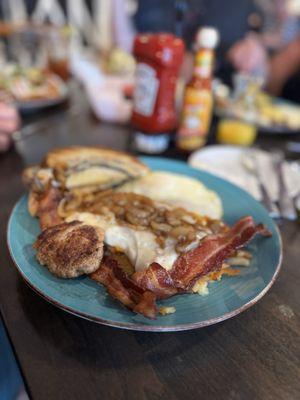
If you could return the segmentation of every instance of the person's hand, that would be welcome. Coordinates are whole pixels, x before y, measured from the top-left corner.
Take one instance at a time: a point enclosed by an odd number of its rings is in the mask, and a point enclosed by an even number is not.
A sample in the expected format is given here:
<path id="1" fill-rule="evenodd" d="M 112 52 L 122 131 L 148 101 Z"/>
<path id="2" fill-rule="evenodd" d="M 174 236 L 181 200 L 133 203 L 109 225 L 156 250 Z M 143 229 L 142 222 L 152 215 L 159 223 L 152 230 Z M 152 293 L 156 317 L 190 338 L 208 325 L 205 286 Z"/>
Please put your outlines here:
<path id="1" fill-rule="evenodd" d="M 11 134 L 17 130 L 19 126 L 19 116 L 17 110 L 13 106 L 0 102 L 0 152 L 4 152 L 8 150 L 12 142 Z"/>
<path id="2" fill-rule="evenodd" d="M 292 41 L 285 47 L 271 58 L 270 63 L 269 72 L 268 91 L 275 96 L 280 95 L 283 88 L 287 81 L 299 72 L 300 68 L 300 35 Z"/>
<path id="3" fill-rule="evenodd" d="M 243 40 L 239 41 L 232 46 L 227 55 L 229 60 L 233 66 L 238 72 L 250 74 L 256 71 L 267 71 L 268 64 L 268 60 L 267 53 L 257 35 L 253 34 L 248 34 Z"/>

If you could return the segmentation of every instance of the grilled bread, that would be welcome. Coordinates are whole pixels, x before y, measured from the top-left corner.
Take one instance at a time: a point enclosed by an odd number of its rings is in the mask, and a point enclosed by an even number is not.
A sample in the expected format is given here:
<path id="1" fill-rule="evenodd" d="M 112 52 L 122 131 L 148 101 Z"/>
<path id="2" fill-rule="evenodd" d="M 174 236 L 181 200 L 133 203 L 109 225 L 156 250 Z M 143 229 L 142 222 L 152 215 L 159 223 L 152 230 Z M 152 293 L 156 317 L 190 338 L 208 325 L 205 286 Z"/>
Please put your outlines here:
<path id="1" fill-rule="evenodd" d="M 48 153 L 43 161 L 42 166 L 45 168 L 49 168 L 54 171 L 54 174 L 59 183 L 68 190 L 76 189 L 95 190 L 100 190 L 109 189 L 119 185 L 124 182 L 142 176 L 148 172 L 148 168 L 134 157 L 124 153 L 98 147 L 68 147 L 54 150 Z"/>
<path id="2" fill-rule="evenodd" d="M 78 202 L 85 196 L 94 196 L 96 193 L 112 189 L 134 179 L 142 176 L 148 173 L 148 167 L 135 158 L 125 153 L 98 147 L 82 147 L 78 146 L 52 150 L 45 157 L 41 164 L 26 168 L 23 173 L 23 182 L 29 190 L 28 208 L 31 215 L 39 217 L 42 229 L 54 225 L 59 222 L 57 218 L 52 218 L 56 212 L 60 201 L 51 203 L 51 219 L 46 215 L 45 208 L 41 206 L 41 200 L 54 191 L 57 193 L 56 199 L 73 198 Z M 42 219 L 46 219 L 45 223 L 42 223 Z"/>

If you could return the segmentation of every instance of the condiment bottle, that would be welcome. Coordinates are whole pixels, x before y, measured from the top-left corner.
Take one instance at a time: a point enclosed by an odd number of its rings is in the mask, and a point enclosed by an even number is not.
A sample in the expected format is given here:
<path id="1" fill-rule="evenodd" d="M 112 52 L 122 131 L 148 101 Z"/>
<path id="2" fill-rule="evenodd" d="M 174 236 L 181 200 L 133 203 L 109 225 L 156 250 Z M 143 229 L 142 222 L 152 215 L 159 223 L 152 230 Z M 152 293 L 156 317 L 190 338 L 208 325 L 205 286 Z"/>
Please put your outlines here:
<path id="1" fill-rule="evenodd" d="M 218 42 L 218 32 L 215 28 L 205 27 L 199 30 L 196 39 L 198 50 L 195 56 L 194 66 L 192 79 L 187 85 L 185 89 L 181 119 L 180 125 L 177 133 L 176 144 L 179 149 L 188 151 L 192 151 L 202 146 L 206 143 L 207 135 L 210 128 L 213 106 L 212 82 L 212 78 L 214 62 L 214 50 Z"/>
<path id="2" fill-rule="evenodd" d="M 131 122 L 135 130 L 135 145 L 138 150 L 148 153 L 156 153 L 163 152 L 169 145 L 170 134 L 176 127 L 177 121 L 175 109 L 175 90 L 180 67 L 182 63 L 184 51 L 184 44 L 181 39 L 171 34 L 159 33 L 161 34 L 145 34 L 137 35 L 134 44 L 134 54 L 137 60 L 136 77 L 134 96 L 134 104 Z"/>

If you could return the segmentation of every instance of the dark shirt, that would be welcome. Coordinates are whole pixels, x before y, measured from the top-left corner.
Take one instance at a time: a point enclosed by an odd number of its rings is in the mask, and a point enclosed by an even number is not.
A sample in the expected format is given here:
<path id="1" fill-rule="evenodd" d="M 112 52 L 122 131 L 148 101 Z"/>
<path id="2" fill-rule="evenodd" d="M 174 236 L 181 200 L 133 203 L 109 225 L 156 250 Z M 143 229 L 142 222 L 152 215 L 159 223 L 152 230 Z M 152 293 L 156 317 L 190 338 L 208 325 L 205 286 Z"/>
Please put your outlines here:
<path id="1" fill-rule="evenodd" d="M 294 74 L 286 83 L 283 88 L 281 95 L 281 97 L 294 102 L 300 103 L 300 71 L 297 72 L 299 73 Z"/>
<path id="2" fill-rule="evenodd" d="M 188 42 L 192 41 L 197 30 L 204 25 L 208 25 L 216 28 L 220 31 L 222 45 L 228 48 L 235 42 L 243 37 L 247 31 L 252 28 L 249 24 L 249 16 L 253 13 L 258 13 L 259 11 L 252 0 L 186 0 L 187 5 L 184 20 L 184 39 Z M 146 31 L 157 32 L 162 31 L 175 32 L 175 8 L 176 0 L 140 0 L 135 18 L 136 27 L 139 32 L 148 32 Z"/>
<path id="3" fill-rule="evenodd" d="M 220 34 L 220 42 L 217 51 L 217 74 L 223 78 L 224 71 L 231 67 L 226 62 L 225 56 L 230 47 L 236 42 L 244 37 L 247 32 L 252 29 L 248 18 L 254 13 L 258 14 L 262 17 L 260 12 L 252 0 L 186 0 L 187 8 L 185 14 L 183 26 L 183 38 L 186 44 L 187 48 L 191 48 L 197 30 L 202 26 L 211 26 L 217 28 Z M 162 31 L 175 33 L 176 25 L 175 0 L 139 0 L 137 12 L 134 19 L 138 32 L 160 32 Z"/>

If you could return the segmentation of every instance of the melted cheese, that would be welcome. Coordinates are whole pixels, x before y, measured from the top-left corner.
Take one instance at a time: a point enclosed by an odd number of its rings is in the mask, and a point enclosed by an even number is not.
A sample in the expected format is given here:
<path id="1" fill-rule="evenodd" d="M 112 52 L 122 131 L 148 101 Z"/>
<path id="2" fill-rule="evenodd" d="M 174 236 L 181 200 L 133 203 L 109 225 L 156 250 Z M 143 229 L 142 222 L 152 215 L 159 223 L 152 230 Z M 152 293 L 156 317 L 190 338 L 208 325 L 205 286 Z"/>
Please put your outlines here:
<path id="1" fill-rule="evenodd" d="M 91 225 L 95 225 L 103 229 L 105 233 L 104 242 L 108 245 L 122 250 L 130 260 L 136 271 L 139 271 L 147 268 L 152 262 L 156 262 L 163 266 L 167 270 L 171 269 L 173 264 L 178 256 L 174 248 L 174 242 L 170 240 L 168 241 L 163 249 L 159 246 L 155 239 L 155 235 L 149 231 L 136 230 L 125 226 L 121 226 L 116 223 L 113 215 L 108 217 L 100 215 L 95 215 L 91 213 L 85 212 L 83 213 L 75 213 L 67 218 L 67 222 L 78 220 Z"/>

